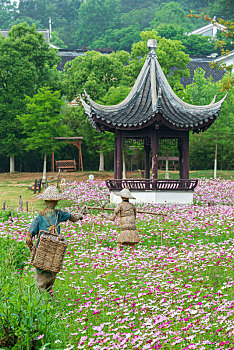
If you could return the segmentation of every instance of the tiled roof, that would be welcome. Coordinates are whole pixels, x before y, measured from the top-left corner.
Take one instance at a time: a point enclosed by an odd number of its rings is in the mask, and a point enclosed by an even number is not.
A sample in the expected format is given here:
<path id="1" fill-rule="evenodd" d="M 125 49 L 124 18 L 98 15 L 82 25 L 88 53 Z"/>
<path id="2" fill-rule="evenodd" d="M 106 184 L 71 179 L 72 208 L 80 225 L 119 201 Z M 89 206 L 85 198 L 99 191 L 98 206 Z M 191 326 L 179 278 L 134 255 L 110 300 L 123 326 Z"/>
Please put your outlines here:
<path id="1" fill-rule="evenodd" d="M 60 62 L 57 66 L 57 70 L 62 71 L 63 71 L 66 63 L 70 61 L 72 61 L 77 57 L 82 55 L 85 53 L 82 51 L 74 51 L 64 50 L 60 49 L 58 54 L 61 58 L 61 60 Z"/>
<path id="2" fill-rule="evenodd" d="M 106 106 L 96 103 L 87 95 L 87 103 L 82 98 L 81 100 L 89 120 L 94 128 L 99 130 L 130 129 L 142 128 L 159 121 L 163 124 L 172 129 L 183 130 L 199 130 L 213 123 L 217 116 L 225 97 L 219 102 L 204 106 L 197 106 L 188 104 L 181 100 L 174 92 L 170 86 L 158 62 L 154 47 L 150 47 L 150 52 L 138 77 L 131 91 L 124 101 L 116 105 Z M 151 39 L 150 43 L 153 45 Z"/>
<path id="3" fill-rule="evenodd" d="M 205 72 L 205 78 L 209 78 L 212 77 L 213 81 L 216 82 L 222 79 L 223 75 L 227 72 L 223 69 L 221 69 L 211 68 L 210 63 L 212 62 L 210 59 L 210 61 L 202 59 L 191 59 L 187 67 L 190 71 L 190 77 L 184 78 L 186 77 L 182 77 L 180 81 L 184 86 L 189 85 L 193 83 L 194 73 L 195 70 L 199 68 L 202 68 Z"/>

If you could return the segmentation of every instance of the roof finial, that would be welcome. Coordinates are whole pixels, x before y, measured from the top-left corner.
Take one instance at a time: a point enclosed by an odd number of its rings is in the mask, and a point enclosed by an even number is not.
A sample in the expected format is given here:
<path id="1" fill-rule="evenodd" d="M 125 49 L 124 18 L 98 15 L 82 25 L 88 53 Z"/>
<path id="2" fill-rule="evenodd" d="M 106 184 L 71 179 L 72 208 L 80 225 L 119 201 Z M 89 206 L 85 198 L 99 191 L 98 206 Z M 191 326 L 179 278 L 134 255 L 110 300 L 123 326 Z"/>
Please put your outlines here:
<path id="1" fill-rule="evenodd" d="M 155 39 L 149 39 L 147 43 L 147 45 L 150 51 L 150 54 L 156 54 L 155 51 L 155 50 L 157 47 L 157 40 Z"/>

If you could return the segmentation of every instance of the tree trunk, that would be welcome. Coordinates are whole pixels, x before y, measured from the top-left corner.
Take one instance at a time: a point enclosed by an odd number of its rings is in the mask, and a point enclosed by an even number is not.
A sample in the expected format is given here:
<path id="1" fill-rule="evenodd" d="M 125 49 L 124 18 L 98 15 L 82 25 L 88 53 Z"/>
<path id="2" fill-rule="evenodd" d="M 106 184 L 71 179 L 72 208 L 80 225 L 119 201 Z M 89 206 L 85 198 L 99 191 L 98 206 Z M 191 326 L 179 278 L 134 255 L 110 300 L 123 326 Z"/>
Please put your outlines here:
<path id="1" fill-rule="evenodd" d="M 104 156 L 103 152 L 100 152 L 100 158 L 99 167 L 99 171 L 103 172 L 104 170 Z"/>
<path id="2" fill-rule="evenodd" d="M 47 181 L 46 174 L 47 159 L 47 155 L 45 151 L 44 157 L 43 170 L 43 175 L 42 182 L 44 189 L 46 186 L 46 179 Z"/>
<path id="3" fill-rule="evenodd" d="M 15 171 L 15 161 L 14 156 L 10 156 L 10 173 L 14 173 Z"/>
<path id="4" fill-rule="evenodd" d="M 215 152 L 214 167 L 214 179 L 216 179 L 217 175 L 217 156 L 218 140 L 218 131 L 216 126 L 216 141 Z"/>
<path id="5" fill-rule="evenodd" d="M 123 179 L 126 179 L 126 167 L 125 158 L 124 149 L 122 154 L 123 162 Z"/>

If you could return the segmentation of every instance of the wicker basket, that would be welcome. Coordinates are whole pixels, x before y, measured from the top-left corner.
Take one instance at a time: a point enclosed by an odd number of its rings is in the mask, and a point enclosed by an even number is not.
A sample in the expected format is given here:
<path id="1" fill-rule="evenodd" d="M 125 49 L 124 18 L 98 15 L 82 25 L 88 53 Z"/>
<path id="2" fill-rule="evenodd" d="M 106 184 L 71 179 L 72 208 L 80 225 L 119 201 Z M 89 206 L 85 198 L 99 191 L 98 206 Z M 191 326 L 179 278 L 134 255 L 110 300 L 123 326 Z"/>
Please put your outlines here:
<path id="1" fill-rule="evenodd" d="M 40 269 L 56 273 L 59 272 L 62 267 L 63 260 L 68 244 L 66 240 L 60 238 L 57 234 L 53 234 L 49 232 L 45 231 L 40 231 L 38 238 L 38 240 L 40 239 L 38 247 L 37 245 L 33 247 L 30 263 L 34 266 Z"/>

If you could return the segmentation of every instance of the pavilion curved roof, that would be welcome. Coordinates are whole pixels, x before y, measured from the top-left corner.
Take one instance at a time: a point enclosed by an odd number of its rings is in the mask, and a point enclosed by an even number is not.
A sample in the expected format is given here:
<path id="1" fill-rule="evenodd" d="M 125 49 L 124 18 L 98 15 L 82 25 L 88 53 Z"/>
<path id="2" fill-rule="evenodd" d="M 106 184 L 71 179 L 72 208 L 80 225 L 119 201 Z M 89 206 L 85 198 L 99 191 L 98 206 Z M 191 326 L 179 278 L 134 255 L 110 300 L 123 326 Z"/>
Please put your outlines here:
<path id="1" fill-rule="evenodd" d="M 149 40 L 148 45 L 150 51 L 138 77 L 132 89 L 127 97 L 120 103 L 116 105 L 107 106 L 96 103 L 86 94 L 87 102 L 81 99 L 85 111 L 92 126 L 98 130 L 128 129 L 136 129 L 143 128 L 155 122 L 159 122 L 172 129 L 183 130 L 199 130 L 206 129 L 216 118 L 226 97 L 222 98 L 219 102 L 214 103 L 215 99 L 208 105 L 201 106 L 193 105 L 186 103 L 177 96 L 172 89 L 167 80 L 157 59 L 157 56 L 154 49 L 156 48 L 156 40 Z"/>

